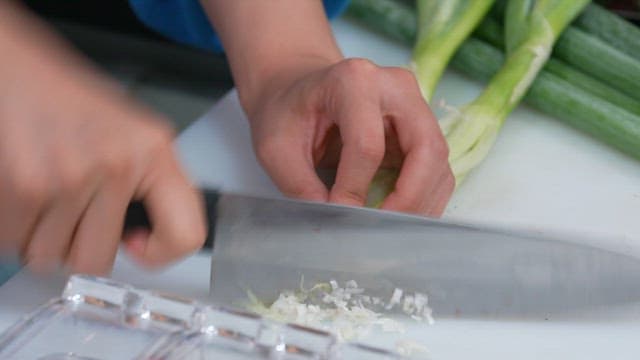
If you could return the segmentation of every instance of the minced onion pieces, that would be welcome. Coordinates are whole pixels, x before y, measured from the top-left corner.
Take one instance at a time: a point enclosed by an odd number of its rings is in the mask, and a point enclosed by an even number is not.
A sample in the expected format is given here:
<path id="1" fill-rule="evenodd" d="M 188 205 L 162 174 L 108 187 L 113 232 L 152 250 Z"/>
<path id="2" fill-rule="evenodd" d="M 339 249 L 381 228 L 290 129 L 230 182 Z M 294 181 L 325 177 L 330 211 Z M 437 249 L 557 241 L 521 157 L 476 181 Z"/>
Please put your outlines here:
<path id="1" fill-rule="evenodd" d="M 396 288 L 395 288 L 393 293 L 389 302 L 385 307 L 386 310 L 390 310 L 396 305 L 400 303 L 403 293 L 402 289 Z"/>
<path id="2" fill-rule="evenodd" d="M 413 359 L 419 358 L 426 359 L 430 358 L 428 349 L 423 345 L 415 341 L 407 339 L 403 339 L 396 342 L 395 347 L 398 353 L 404 356 L 409 356 Z"/>
<path id="3" fill-rule="evenodd" d="M 376 326 L 386 332 L 404 332 L 404 328 L 401 322 L 384 316 L 364 306 L 371 303 L 374 308 L 390 310 L 396 305 L 401 305 L 403 312 L 417 321 L 426 321 L 432 325 L 431 308 L 427 307 L 428 297 L 422 293 L 405 294 L 402 289 L 396 288 L 387 304 L 378 297 L 372 297 L 365 294 L 365 289 L 358 287 L 357 281 L 351 280 L 346 282 L 343 288 L 337 281 L 332 279 L 328 284 L 317 284 L 307 291 L 301 286 L 301 292 L 283 291 L 276 301 L 268 307 L 260 302 L 250 293 L 250 300 L 249 309 L 270 319 L 285 322 L 291 322 L 330 331 L 336 334 L 340 340 L 358 339 L 364 337 Z"/>

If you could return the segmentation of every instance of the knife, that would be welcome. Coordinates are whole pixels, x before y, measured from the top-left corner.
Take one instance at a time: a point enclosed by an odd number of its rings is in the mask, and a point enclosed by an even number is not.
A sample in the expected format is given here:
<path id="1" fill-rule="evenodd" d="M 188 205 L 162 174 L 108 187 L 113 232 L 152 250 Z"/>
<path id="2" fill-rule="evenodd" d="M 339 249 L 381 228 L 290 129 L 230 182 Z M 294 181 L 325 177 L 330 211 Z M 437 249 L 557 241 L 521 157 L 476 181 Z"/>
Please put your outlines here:
<path id="1" fill-rule="evenodd" d="M 287 199 L 264 198 L 204 190 L 211 225 L 210 244 L 215 240 L 211 271 L 211 301 L 225 305 L 233 305 L 247 298 L 247 289 L 266 302 L 275 300 L 284 289 L 298 290 L 302 279 L 305 287 L 334 279 L 342 283 L 353 279 L 370 294 L 388 300 L 395 289 L 427 294 L 435 314 L 439 317 L 545 319 L 567 318 L 601 313 L 622 307 L 636 307 L 640 319 L 640 259 L 624 254 L 579 243 L 579 239 L 540 238 L 534 235 L 378 210 Z M 136 204 L 137 215 L 128 214 L 128 224 L 140 223 L 144 209 Z"/>

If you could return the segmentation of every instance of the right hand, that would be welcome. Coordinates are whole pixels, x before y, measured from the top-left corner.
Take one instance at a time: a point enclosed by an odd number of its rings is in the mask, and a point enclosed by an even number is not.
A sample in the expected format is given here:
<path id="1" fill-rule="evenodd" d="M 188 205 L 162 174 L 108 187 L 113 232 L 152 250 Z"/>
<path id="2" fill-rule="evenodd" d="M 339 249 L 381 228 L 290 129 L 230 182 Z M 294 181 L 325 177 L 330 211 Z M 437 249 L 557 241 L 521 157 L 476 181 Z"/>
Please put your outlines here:
<path id="1" fill-rule="evenodd" d="M 74 272 L 101 274 L 110 272 L 122 235 L 124 216 L 131 199 L 143 200 L 153 225 L 152 233 L 138 232 L 125 239 L 127 252 L 144 265 L 153 266 L 163 265 L 199 248 L 204 241 L 206 229 L 201 198 L 181 170 L 172 146 L 172 133 L 159 116 L 131 102 L 113 85 L 93 71 L 82 61 L 56 48 L 43 51 L 32 44 L 0 41 L 3 50 L 11 51 L 12 57 L 2 57 L 0 73 L 0 251 L 19 253 L 27 265 L 39 272 L 50 271 L 62 265 Z"/>

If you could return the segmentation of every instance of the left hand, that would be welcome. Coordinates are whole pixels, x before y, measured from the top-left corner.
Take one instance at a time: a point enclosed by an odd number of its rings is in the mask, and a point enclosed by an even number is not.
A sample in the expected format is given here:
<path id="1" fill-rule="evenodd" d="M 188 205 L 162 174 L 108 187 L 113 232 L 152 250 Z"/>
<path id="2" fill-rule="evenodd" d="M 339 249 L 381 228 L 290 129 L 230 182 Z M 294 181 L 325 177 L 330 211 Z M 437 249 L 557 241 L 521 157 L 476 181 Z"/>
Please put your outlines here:
<path id="1" fill-rule="evenodd" d="M 288 70 L 280 76 L 274 76 L 258 94 L 243 101 L 251 126 L 254 146 L 258 159 L 284 195 L 303 199 L 361 206 L 365 204 L 370 183 L 379 168 L 394 168 L 400 171 L 395 188 L 382 204 L 381 208 L 440 217 L 455 187 L 455 181 L 448 163 L 448 147 L 436 119 L 423 99 L 414 76 L 410 71 L 401 68 L 380 67 L 364 59 L 347 59 L 336 62 L 321 62 L 297 71 Z M 328 190 L 315 172 L 318 166 L 337 166 L 337 173 L 334 185 Z"/>
<path id="2" fill-rule="evenodd" d="M 397 168 L 400 172 L 394 189 L 381 205 L 385 209 L 437 216 L 441 214 L 454 188 L 454 179 L 448 164 L 448 147 L 435 118 L 423 99 L 413 73 L 400 68 L 384 68 L 362 59 L 344 59 L 332 33 L 321 1 L 280 0 L 276 1 L 248 1 L 200 0 L 224 46 L 242 105 L 250 121 L 255 151 L 264 168 L 284 194 L 303 199 L 364 206 L 371 180 L 381 166 Z M 335 182 L 328 190 L 316 174 L 316 166 L 338 166 Z M 246 30 L 250 21 L 251 31 Z"/>

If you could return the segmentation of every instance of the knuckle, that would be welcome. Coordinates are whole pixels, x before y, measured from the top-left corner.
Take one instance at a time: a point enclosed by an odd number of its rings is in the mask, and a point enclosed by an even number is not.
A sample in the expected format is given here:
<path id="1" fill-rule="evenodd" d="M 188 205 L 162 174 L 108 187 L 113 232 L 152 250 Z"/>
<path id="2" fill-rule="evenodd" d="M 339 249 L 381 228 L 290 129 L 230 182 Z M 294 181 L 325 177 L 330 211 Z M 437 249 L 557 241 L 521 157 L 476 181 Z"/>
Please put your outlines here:
<path id="1" fill-rule="evenodd" d="M 143 155 L 153 154 L 162 151 L 171 146 L 174 136 L 174 132 L 172 128 L 164 122 L 159 121 L 155 120 L 141 123 L 138 123 L 136 134 L 134 141 L 138 143 Z"/>
<path id="2" fill-rule="evenodd" d="M 449 147 L 445 139 L 438 139 L 438 140 L 430 142 L 429 147 L 430 151 L 436 158 L 437 159 L 443 161 L 447 161 L 449 156 Z"/>
<path id="3" fill-rule="evenodd" d="M 345 203 L 352 204 L 360 205 L 366 203 L 367 197 L 366 193 L 355 190 L 350 189 L 346 189 L 337 195 L 338 200 Z"/>
<path id="4" fill-rule="evenodd" d="M 162 151 L 171 146 L 174 137 L 173 130 L 168 126 L 158 124 L 158 126 L 154 126 L 147 131 L 147 134 L 145 134 L 145 138 L 147 139 L 147 143 L 151 152 L 158 152 Z"/>
<path id="5" fill-rule="evenodd" d="M 157 122 L 150 130 L 149 138 L 150 138 L 152 142 L 161 146 L 164 146 L 171 143 L 175 137 L 175 133 L 172 127 L 168 125 L 163 122 Z"/>
<path id="6" fill-rule="evenodd" d="M 198 249 L 203 246 L 206 239 L 207 233 L 207 226 L 203 223 L 196 226 L 190 226 L 188 231 L 183 232 L 181 236 L 183 240 L 181 241 L 182 247 L 183 252 L 190 252 Z"/>
<path id="7" fill-rule="evenodd" d="M 206 233 L 204 229 L 200 230 L 192 230 L 188 233 L 184 234 L 181 237 L 182 240 L 179 242 L 178 251 L 182 254 L 190 253 L 197 250 L 203 246 L 206 238 Z"/>
<path id="8" fill-rule="evenodd" d="M 108 178 L 111 179 L 116 179 L 121 178 L 125 176 L 132 170 L 133 166 L 131 156 L 126 155 L 121 153 L 106 153 L 100 160 L 99 165 L 101 170 L 100 172 Z"/>
<path id="9" fill-rule="evenodd" d="M 90 175 L 91 173 L 80 168 L 75 166 L 66 166 L 60 173 L 58 184 L 58 190 L 65 194 L 72 193 L 78 190 L 89 181 Z"/>
<path id="10" fill-rule="evenodd" d="M 344 75 L 357 79 L 369 79 L 378 72 L 379 68 L 378 66 L 369 60 L 361 58 L 351 58 L 343 61 L 337 69 L 339 70 L 339 75 L 343 76 Z"/>
<path id="11" fill-rule="evenodd" d="M 50 181 L 47 180 L 47 176 L 40 170 L 17 170 L 12 178 L 12 188 L 15 195 L 22 202 L 32 206 L 38 206 L 46 202 L 52 197 L 54 192 Z"/>
<path id="12" fill-rule="evenodd" d="M 448 168 L 447 173 L 447 175 L 444 181 L 444 191 L 445 189 L 447 195 L 449 196 L 454 192 L 456 185 L 456 181 L 455 177 L 450 168 Z"/>
<path id="13" fill-rule="evenodd" d="M 413 72 L 407 69 L 398 67 L 396 67 L 391 69 L 393 76 L 399 81 L 403 84 L 411 85 L 412 86 L 417 85 L 417 82 L 415 76 Z"/>
<path id="14" fill-rule="evenodd" d="M 354 149 L 359 156 L 364 160 L 372 162 L 380 163 L 383 159 L 385 154 L 385 147 L 383 142 L 379 140 L 374 134 L 368 136 L 364 136 L 355 141 L 353 145 Z"/>
<path id="15" fill-rule="evenodd" d="M 280 152 L 282 147 L 279 140 L 274 137 L 265 137 L 255 144 L 255 152 L 258 159 L 263 165 L 273 160 Z"/>
<path id="16" fill-rule="evenodd" d="M 206 238 L 206 227 L 203 225 L 197 227 L 189 226 L 182 228 L 175 228 L 169 236 L 170 239 L 175 239 L 170 246 L 172 251 L 173 252 L 179 255 L 183 255 L 194 251 L 202 247 Z"/>

